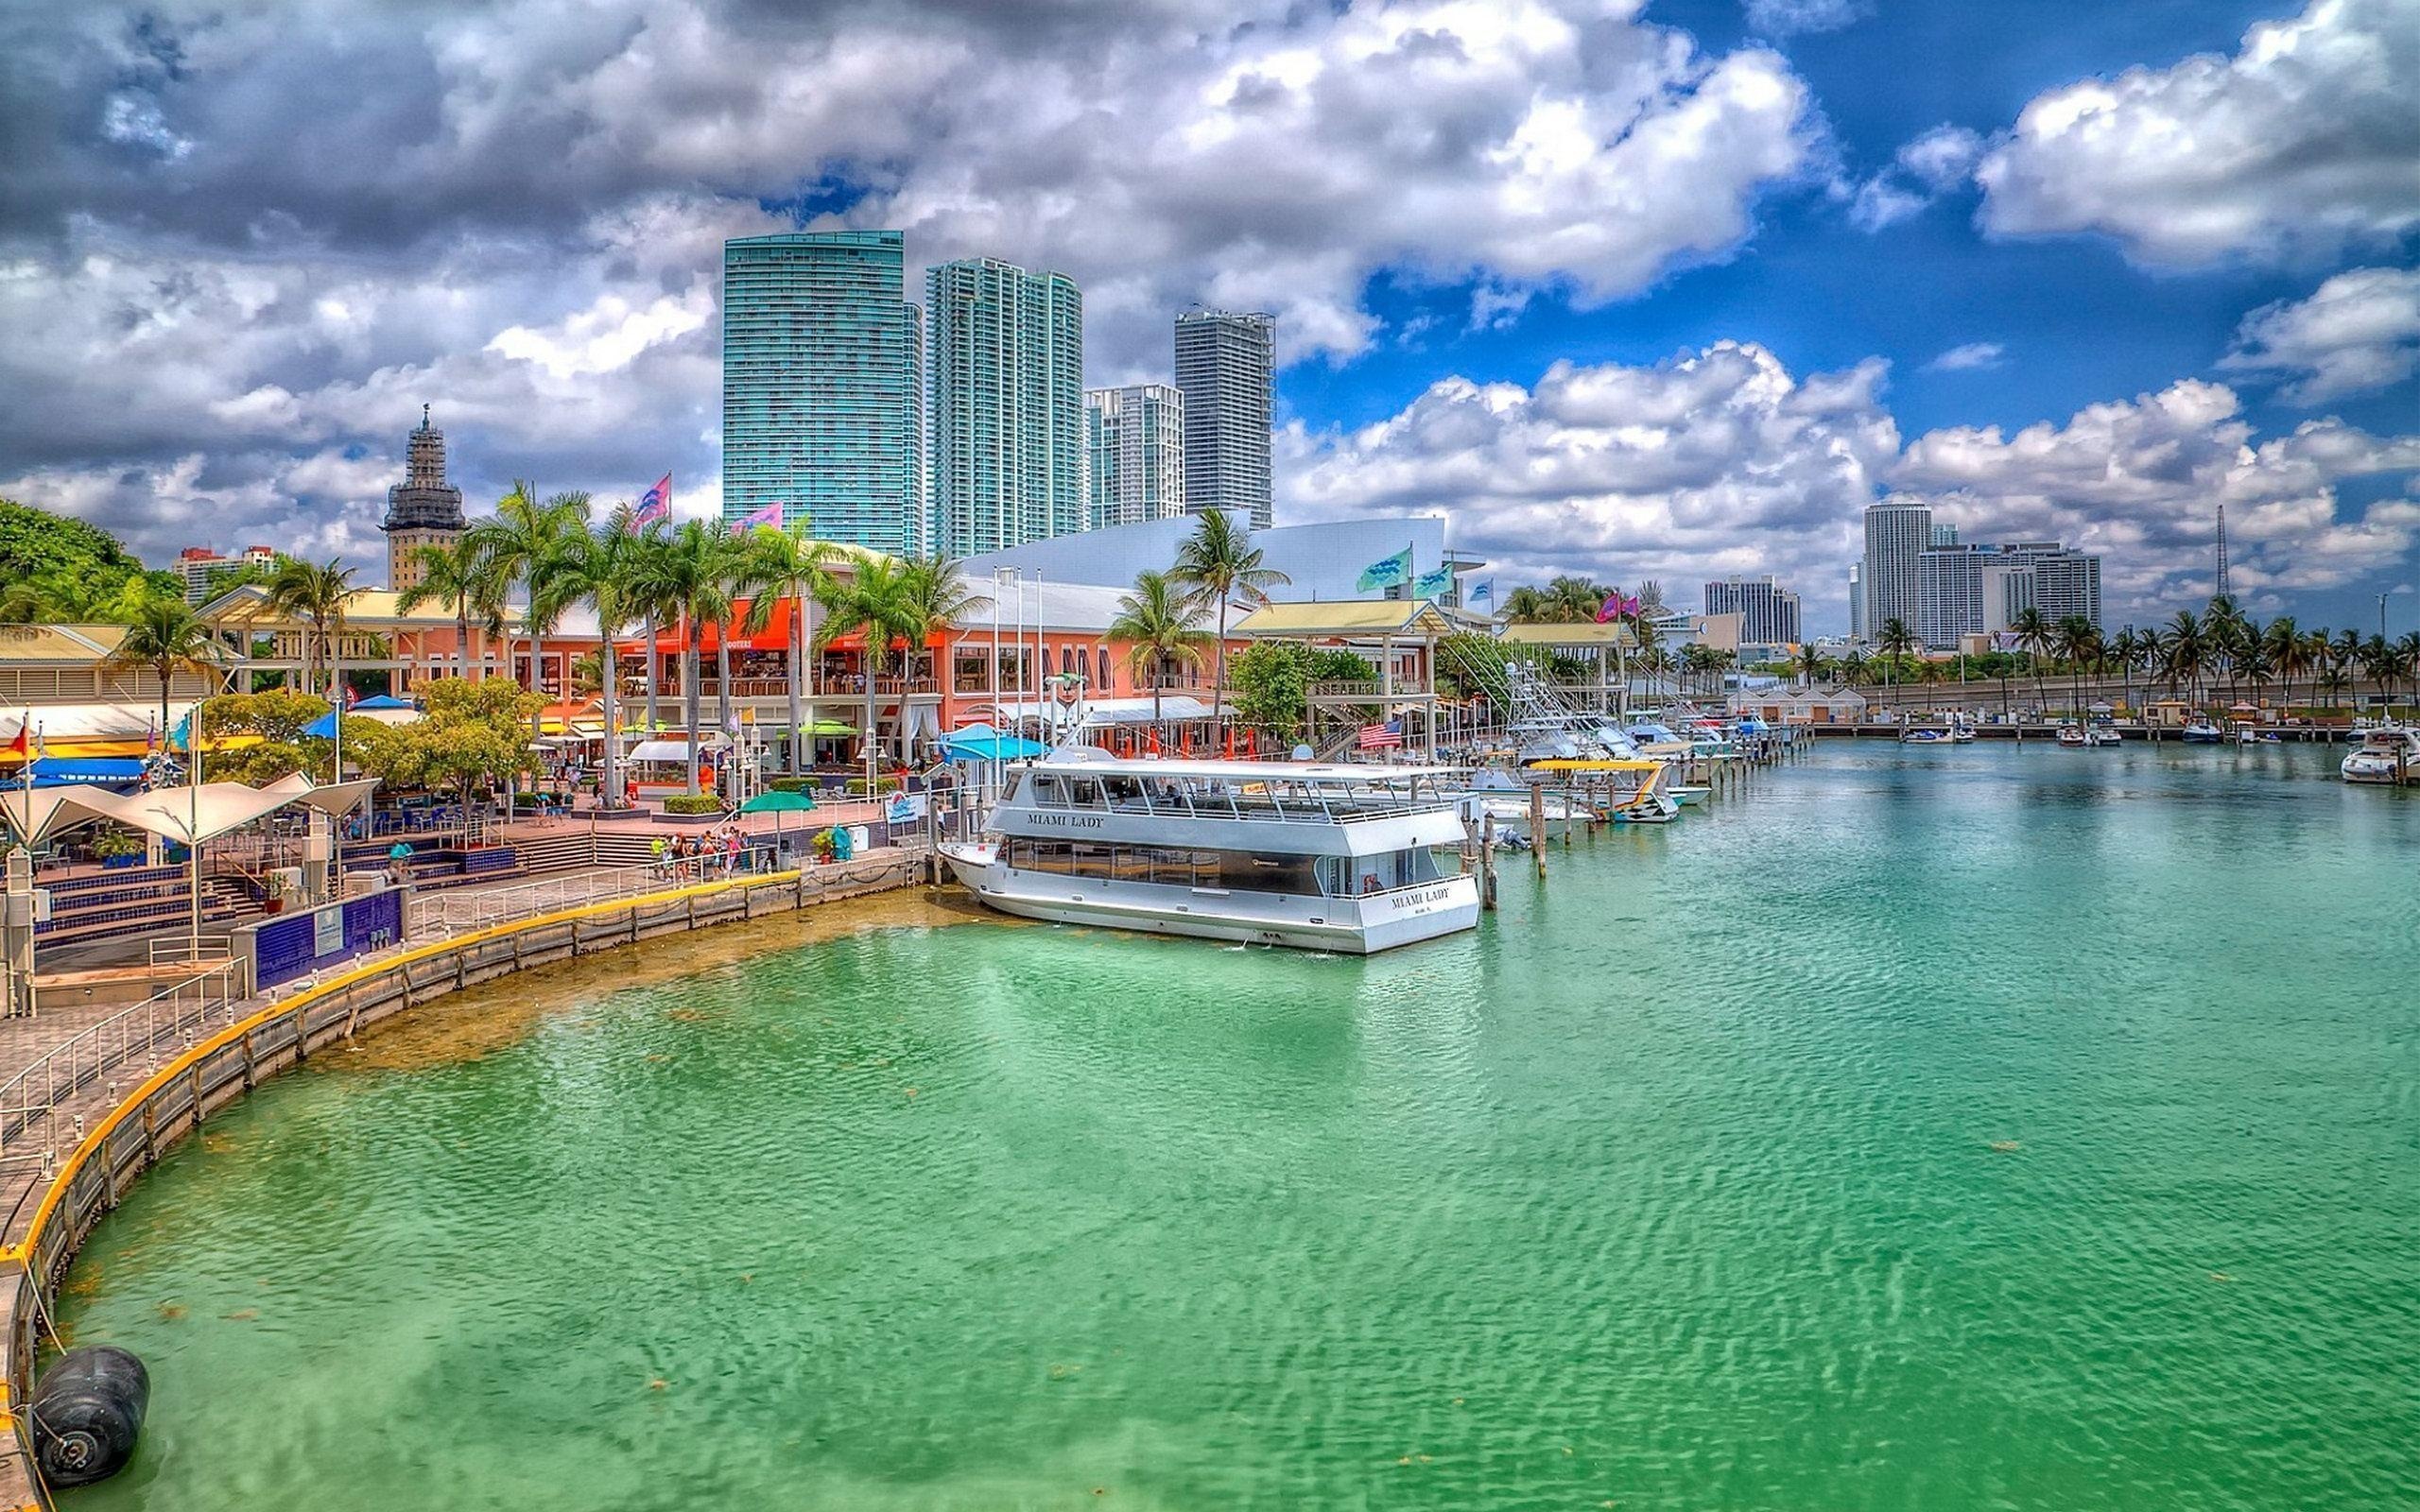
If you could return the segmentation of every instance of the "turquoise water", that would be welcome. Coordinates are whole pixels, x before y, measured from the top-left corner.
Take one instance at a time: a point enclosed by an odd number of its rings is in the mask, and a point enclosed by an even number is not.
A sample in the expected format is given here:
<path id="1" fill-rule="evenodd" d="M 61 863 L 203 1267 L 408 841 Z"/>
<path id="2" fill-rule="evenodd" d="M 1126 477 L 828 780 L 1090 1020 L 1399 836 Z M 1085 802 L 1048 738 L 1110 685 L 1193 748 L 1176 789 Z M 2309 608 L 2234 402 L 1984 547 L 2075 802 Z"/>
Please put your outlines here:
<path id="1" fill-rule="evenodd" d="M 1504 910 L 1475 934 L 1365 962 L 1030 926 L 899 929 L 755 956 L 676 983 L 597 988 L 484 1054 L 389 1071 L 372 1056 L 277 1081 L 164 1163 L 94 1236 L 63 1308 L 76 1337 L 136 1348 L 156 1382 L 139 1465 L 68 1508 L 2261 1508 L 2420 1505 L 2420 798 L 2335 783 L 2336 749 L 1826 747 L 1707 813 L 1555 850 L 1549 888 L 1508 867 Z"/>

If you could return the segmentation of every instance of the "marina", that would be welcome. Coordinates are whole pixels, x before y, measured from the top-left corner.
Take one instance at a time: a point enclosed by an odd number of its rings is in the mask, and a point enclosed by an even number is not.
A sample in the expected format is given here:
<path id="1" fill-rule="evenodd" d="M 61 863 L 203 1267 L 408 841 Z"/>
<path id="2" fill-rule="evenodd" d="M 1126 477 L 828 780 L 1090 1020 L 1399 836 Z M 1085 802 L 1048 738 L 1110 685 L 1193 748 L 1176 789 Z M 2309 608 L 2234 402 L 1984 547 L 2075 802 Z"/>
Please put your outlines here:
<path id="1" fill-rule="evenodd" d="M 757 932 L 683 974 L 549 995 L 501 1036 L 464 1037 L 514 987 L 473 990 L 233 1104 L 127 1193 L 66 1279 L 58 1321 L 76 1342 L 125 1344 L 151 1366 L 151 1423 L 128 1472 L 61 1502 L 73 1508 L 370 1505 L 405 1481 L 449 1503 L 589 1508 L 661 1484 L 717 1503 L 838 1508 L 1378 1504 L 1399 1506 L 2394 1505 L 2420 1498 L 2410 1404 L 2376 1394 L 2420 1334 L 2400 1270 L 2420 1216 L 2399 1111 L 2420 1082 L 2400 980 L 2420 903 L 2374 883 L 2420 837 L 2420 807 L 2336 781 L 2337 749 L 2135 744 L 2077 760 L 2045 743 L 1929 749 L 1825 742 L 1750 791 L 1656 829 L 1582 828 L 1542 879 L 1511 866 L 1478 927 L 1367 958 L 1070 925 L 885 923 L 800 948 Z M 2175 948 L 2175 919 L 2226 919 Z"/>

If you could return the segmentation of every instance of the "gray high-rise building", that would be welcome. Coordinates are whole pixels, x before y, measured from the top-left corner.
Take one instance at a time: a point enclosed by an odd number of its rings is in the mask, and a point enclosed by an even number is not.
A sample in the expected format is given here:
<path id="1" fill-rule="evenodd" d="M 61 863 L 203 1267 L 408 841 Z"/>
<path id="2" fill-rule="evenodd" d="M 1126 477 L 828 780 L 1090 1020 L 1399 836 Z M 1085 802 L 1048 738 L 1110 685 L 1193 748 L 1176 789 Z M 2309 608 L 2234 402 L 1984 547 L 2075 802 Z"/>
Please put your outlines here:
<path id="1" fill-rule="evenodd" d="M 1086 391 L 1087 476 L 1090 527 L 1099 528 L 1169 518 L 1185 513 L 1183 402 L 1181 392 L 1170 386 L 1152 384 Z"/>
<path id="2" fill-rule="evenodd" d="M 1174 326 L 1174 372 L 1184 402 L 1185 501 L 1189 513 L 1217 508 L 1243 513 L 1253 528 L 1268 528 L 1272 523 L 1270 448 L 1273 359 L 1273 317 L 1264 313 L 1235 313 L 1201 310 L 1179 315 Z"/>
<path id="3" fill-rule="evenodd" d="M 1758 578 L 1732 578 L 1706 582 L 1703 593 L 1703 612 L 1708 615 L 1737 613 L 1742 614 L 1741 641 L 1756 644 L 1797 644 L 1800 641 L 1800 601 L 1797 593 L 1779 587 L 1771 575 Z"/>
<path id="4" fill-rule="evenodd" d="M 925 541 L 919 311 L 904 298 L 904 238 L 897 231 L 776 233 L 727 241 L 724 248 L 722 514 L 729 522 L 778 504 L 788 525 L 810 524 L 816 536 L 897 554 L 920 550 Z"/>
<path id="5" fill-rule="evenodd" d="M 2004 543 L 1968 543 L 1928 548 L 1920 558 L 1918 619 L 1910 626 L 1927 646 L 1953 647 L 1962 634 L 2006 632 L 2024 610 L 2035 610 L 2050 623 L 2081 614 L 2097 627 L 2100 624 L 2100 557 L 2069 549 L 2058 541 L 2019 541 Z"/>
<path id="6" fill-rule="evenodd" d="M 1848 571 L 1848 582 L 1850 635 L 1851 642 L 1863 643 L 1869 639 L 1866 618 L 1867 604 L 1862 582 L 1862 562 L 1851 562 Z"/>
<path id="7" fill-rule="evenodd" d="M 1931 515 L 1927 506 L 1884 502 L 1869 506 L 1864 512 L 1865 547 L 1862 560 L 1868 638 L 1878 639 L 1891 620 L 1900 621 L 1911 634 L 1919 632 L 1919 567 L 1922 557 L 1931 544 Z"/>
<path id="8" fill-rule="evenodd" d="M 1063 273 L 1032 273 L 994 258 L 951 261 L 929 269 L 926 288 L 932 535 L 937 549 L 957 556 L 997 550 L 1087 528 L 1081 294 Z"/>

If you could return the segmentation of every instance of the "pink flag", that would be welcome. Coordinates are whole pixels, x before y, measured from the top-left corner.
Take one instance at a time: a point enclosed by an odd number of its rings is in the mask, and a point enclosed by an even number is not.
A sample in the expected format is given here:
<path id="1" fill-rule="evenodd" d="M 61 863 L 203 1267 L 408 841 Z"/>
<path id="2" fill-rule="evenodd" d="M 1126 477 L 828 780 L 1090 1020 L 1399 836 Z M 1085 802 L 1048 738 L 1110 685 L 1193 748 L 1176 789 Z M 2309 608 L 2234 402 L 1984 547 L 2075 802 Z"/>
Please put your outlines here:
<path id="1" fill-rule="evenodd" d="M 734 520 L 731 526 L 732 534 L 744 535 L 759 526 L 769 525 L 779 530 L 784 524 L 784 509 L 781 504 L 775 502 Z"/>
<path id="2" fill-rule="evenodd" d="M 668 518 L 671 475 L 667 473 L 643 495 L 632 514 L 631 526 L 635 529 Z"/>

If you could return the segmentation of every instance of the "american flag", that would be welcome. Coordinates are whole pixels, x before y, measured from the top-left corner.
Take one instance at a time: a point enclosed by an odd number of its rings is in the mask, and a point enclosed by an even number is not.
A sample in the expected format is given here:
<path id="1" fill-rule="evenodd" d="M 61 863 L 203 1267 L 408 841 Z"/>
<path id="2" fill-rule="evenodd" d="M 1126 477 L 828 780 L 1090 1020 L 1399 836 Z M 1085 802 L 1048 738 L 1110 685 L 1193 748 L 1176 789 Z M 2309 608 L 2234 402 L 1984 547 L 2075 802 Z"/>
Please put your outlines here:
<path id="1" fill-rule="evenodd" d="M 1357 740 L 1358 749 L 1373 750 L 1399 747 L 1403 743 L 1400 730 L 1392 723 L 1378 723 L 1365 726 L 1359 730 Z"/>

